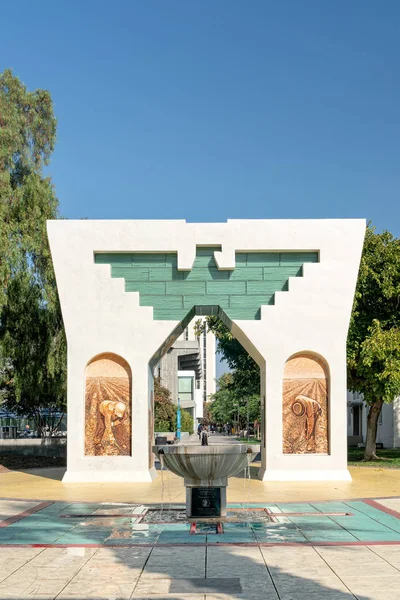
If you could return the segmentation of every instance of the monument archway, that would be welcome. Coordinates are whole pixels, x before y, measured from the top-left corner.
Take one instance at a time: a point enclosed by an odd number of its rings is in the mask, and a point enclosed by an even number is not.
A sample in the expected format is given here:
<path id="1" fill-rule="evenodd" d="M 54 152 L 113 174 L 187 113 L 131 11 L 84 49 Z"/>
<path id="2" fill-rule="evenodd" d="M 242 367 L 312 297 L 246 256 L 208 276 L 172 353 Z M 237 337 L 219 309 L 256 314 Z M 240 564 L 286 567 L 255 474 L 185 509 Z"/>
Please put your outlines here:
<path id="1" fill-rule="evenodd" d="M 68 343 L 68 449 L 66 481 L 149 481 L 155 474 L 148 457 L 152 426 L 150 406 L 152 383 L 151 363 L 172 344 L 185 324 L 196 314 L 217 314 L 227 323 L 233 334 L 260 366 L 263 430 L 261 478 L 265 480 L 303 480 L 350 479 L 347 469 L 346 398 L 346 340 L 365 229 L 365 220 L 244 220 L 204 224 L 179 221 L 49 221 L 48 231 Z M 129 455 L 85 455 L 85 387 L 83 377 L 87 363 L 105 349 L 125 359 L 131 373 L 131 451 Z M 329 444 L 327 452 L 320 452 L 309 443 L 306 453 L 284 452 L 284 426 L 282 416 L 283 375 L 286 361 L 304 351 L 323 357 L 329 367 Z M 298 417 L 307 403 L 303 400 L 294 407 Z M 319 414 L 316 427 L 323 423 Z"/>

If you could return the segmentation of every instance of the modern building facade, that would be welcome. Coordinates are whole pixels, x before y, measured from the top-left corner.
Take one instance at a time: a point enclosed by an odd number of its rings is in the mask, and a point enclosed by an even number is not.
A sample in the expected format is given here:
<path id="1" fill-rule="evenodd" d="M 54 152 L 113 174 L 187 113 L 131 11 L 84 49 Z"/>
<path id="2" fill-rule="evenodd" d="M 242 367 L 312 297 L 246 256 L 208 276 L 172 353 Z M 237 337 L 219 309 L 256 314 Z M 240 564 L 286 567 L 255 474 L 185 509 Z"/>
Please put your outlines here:
<path id="1" fill-rule="evenodd" d="M 216 342 L 214 334 L 205 330 L 197 337 L 195 330 L 195 325 L 198 320 L 205 321 L 205 316 L 194 319 L 161 358 L 154 371 L 154 375 L 159 377 L 163 386 L 170 390 L 172 400 L 176 405 L 179 397 L 182 408 L 190 413 L 194 421 L 194 429 L 203 416 L 203 403 L 208 400 L 216 390 Z"/>

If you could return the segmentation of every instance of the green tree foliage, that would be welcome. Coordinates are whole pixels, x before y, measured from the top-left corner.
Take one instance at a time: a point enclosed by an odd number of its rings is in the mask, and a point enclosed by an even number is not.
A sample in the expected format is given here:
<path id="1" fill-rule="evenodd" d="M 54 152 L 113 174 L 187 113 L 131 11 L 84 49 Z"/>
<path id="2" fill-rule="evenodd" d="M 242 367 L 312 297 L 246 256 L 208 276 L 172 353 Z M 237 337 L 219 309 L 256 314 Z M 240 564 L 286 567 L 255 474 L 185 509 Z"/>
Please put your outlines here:
<path id="1" fill-rule="evenodd" d="M 185 409 L 181 409 L 181 432 L 184 432 L 193 433 L 193 419 L 189 412 Z"/>
<path id="2" fill-rule="evenodd" d="M 162 432 L 175 431 L 176 427 L 176 408 L 171 399 L 171 392 L 166 387 L 162 386 L 160 377 L 156 377 L 154 380 L 154 425 L 155 431 Z"/>
<path id="3" fill-rule="evenodd" d="M 376 459 L 376 437 L 378 421 L 383 404 L 392 402 L 396 396 L 400 394 L 400 240 L 395 238 L 387 231 L 377 235 L 374 227 L 368 226 L 366 233 L 347 345 L 348 386 L 351 390 L 362 393 L 366 402 L 370 407 L 367 420 L 367 436 L 364 460 Z"/>
<path id="4" fill-rule="evenodd" d="M 177 408 L 171 399 L 171 392 L 166 387 L 162 386 L 160 377 L 154 377 L 154 429 L 158 432 L 163 432 L 176 431 L 176 416 Z M 181 409 L 181 431 L 192 433 L 193 431 L 193 419 L 187 410 Z"/>
<path id="5" fill-rule="evenodd" d="M 247 395 L 247 396 L 238 395 L 234 383 L 234 373 L 225 373 L 217 380 L 217 391 L 212 397 L 212 401 L 208 405 L 209 419 L 217 423 L 237 423 L 238 417 L 240 428 L 244 428 L 248 417 L 250 423 L 261 419 L 261 414 L 260 399 L 258 394 Z"/>
<path id="6" fill-rule="evenodd" d="M 0 387 L 2 399 L 10 409 L 37 419 L 38 424 L 43 415 L 43 410 L 63 410 L 65 406 L 66 386 L 66 344 L 46 231 L 46 220 L 58 217 L 58 202 L 50 179 L 43 174 L 43 169 L 49 162 L 56 141 L 56 123 L 50 93 L 44 90 L 28 91 L 25 86 L 9 69 L 0 74 L 0 219 L 1 225 L 0 246 Z"/>
<path id="7" fill-rule="evenodd" d="M 200 319 L 195 326 L 195 331 L 199 335 L 206 326 L 208 331 L 213 332 L 217 340 L 218 350 L 222 355 L 228 366 L 232 372 L 232 378 L 230 384 L 230 388 L 235 391 L 237 397 L 259 395 L 260 391 L 260 372 L 257 364 L 239 342 L 235 338 L 223 322 L 217 317 L 209 315 L 203 323 Z"/>

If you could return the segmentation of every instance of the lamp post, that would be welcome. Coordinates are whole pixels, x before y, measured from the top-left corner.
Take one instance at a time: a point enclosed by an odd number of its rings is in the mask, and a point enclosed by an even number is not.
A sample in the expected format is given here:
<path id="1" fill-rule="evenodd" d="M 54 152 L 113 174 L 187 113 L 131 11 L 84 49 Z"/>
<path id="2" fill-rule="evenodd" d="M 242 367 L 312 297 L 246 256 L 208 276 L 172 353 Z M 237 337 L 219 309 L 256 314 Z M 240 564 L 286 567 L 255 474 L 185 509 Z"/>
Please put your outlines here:
<path id="1" fill-rule="evenodd" d="M 177 423 L 177 438 L 179 442 L 181 438 L 181 413 L 180 398 L 178 398 L 177 413 L 176 417 Z"/>

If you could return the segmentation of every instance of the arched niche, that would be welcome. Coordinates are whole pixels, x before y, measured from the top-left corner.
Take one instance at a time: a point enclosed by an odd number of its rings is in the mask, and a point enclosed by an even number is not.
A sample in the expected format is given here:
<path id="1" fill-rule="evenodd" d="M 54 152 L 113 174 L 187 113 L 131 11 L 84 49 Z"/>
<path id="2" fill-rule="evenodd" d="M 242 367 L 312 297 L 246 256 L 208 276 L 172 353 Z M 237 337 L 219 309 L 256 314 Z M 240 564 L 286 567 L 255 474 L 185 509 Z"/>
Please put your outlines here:
<path id="1" fill-rule="evenodd" d="M 290 357 L 285 364 L 283 379 L 282 417 L 283 421 L 283 434 L 282 438 L 284 454 L 329 454 L 329 416 L 328 403 L 329 381 L 329 370 L 326 361 L 318 355 L 308 352 L 303 352 Z"/>
<path id="2" fill-rule="evenodd" d="M 86 368 L 85 381 L 85 456 L 112 456 L 131 455 L 131 370 L 127 362 L 121 357 L 112 353 L 103 353 L 91 359 Z"/>

